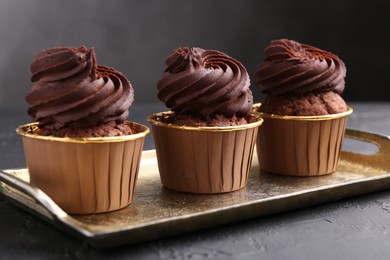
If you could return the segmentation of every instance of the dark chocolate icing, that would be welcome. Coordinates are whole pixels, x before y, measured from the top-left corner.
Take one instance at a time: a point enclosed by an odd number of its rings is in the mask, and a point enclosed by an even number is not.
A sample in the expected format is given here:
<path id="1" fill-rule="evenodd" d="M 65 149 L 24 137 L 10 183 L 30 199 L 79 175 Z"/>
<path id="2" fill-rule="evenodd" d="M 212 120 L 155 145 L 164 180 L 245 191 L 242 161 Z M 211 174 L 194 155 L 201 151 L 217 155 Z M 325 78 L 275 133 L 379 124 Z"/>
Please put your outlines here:
<path id="1" fill-rule="evenodd" d="M 200 48 L 180 48 L 173 51 L 166 59 L 167 68 L 166 68 L 162 79 L 157 83 L 158 93 L 158 98 L 164 102 L 173 111 L 183 114 L 191 114 L 201 118 L 207 119 L 212 117 L 217 114 L 223 115 L 228 118 L 235 116 L 240 117 L 244 117 L 250 113 L 253 102 L 253 98 L 251 90 L 249 89 L 250 81 L 248 74 L 244 66 L 236 60 L 221 52 L 213 50 L 204 50 Z"/>
<path id="2" fill-rule="evenodd" d="M 126 77 L 119 72 L 109 67 L 97 65 L 94 50 L 81 46 L 80 48 L 66 47 L 61 47 L 53 48 L 42 51 L 37 54 L 31 66 L 32 78 L 32 91 L 27 95 L 26 99 L 30 106 L 28 110 L 29 115 L 43 127 L 50 129 L 58 129 L 64 127 L 91 127 L 112 121 L 120 122 L 126 120 L 128 116 L 128 109 L 131 105 L 134 99 L 134 94 L 132 86 Z"/>
<path id="3" fill-rule="evenodd" d="M 273 40 L 265 50 L 265 57 L 263 62 L 257 68 L 255 73 L 256 85 L 265 93 L 275 95 L 279 95 L 287 93 L 301 93 L 329 91 L 333 91 L 341 95 L 345 87 L 346 68 L 343 62 L 335 55 L 312 46 L 285 39 Z"/>

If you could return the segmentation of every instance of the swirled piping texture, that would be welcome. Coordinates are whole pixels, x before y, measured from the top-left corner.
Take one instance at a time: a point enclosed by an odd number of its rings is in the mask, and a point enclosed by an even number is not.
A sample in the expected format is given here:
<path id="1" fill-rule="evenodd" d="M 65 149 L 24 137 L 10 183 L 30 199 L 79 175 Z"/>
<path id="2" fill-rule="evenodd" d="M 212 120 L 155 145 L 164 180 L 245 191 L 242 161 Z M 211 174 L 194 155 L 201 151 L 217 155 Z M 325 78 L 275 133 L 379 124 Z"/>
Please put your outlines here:
<path id="1" fill-rule="evenodd" d="M 50 129 L 58 129 L 64 127 L 91 127 L 112 121 L 122 122 L 128 118 L 128 109 L 131 105 L 134 99 L 134 94 L 132 86 L 125 76 L 112 68 L 104 66 L 97 65 L 94 49 L 81 46 L 80 48 L 66 47 L 60 47 L 44 50 L 37 54 L 31 65 L 31 71 L 32 91 L 25 97 L 30 106 L 28 110 L 29 115 L 43 127 Z"/>
<path id="2" fill-rule="evenodd" d="M 167 57 L 166 62 L 167 66 L 162 79 L 157 83 L 158 93 L 158 98 L 165 103 L 168 108 L 178 113 L 185 114 L 190 114 L 205 119 L 211 118 L 217 114 L 223 115 L 228 118 L 235 116 L 240 117 L 244 117 L 250 113 L 253 102 L 253 98 L 251 90 L 249 89 L 250 83 L 248 74 L 244 66 L 236 60 L 221 52 L 213 50 L 206 50 L 199 48 L 180 48 L 175 50 Z"/>
<path id="3" fill-rule="evenodd" d="M 263 93 L 278 95 L 289 93 L 303 93 L 314 92 L 333 91 L 341 95 L 345 87 L 346 68 L 343 62 L 335 55 L 309 45 L 299 43 L 295 41 L 284 39 L 273 40 L 265 50 L 264 62 L 258 66 L 255 73 L 256 85 L 261 89 Z"/>

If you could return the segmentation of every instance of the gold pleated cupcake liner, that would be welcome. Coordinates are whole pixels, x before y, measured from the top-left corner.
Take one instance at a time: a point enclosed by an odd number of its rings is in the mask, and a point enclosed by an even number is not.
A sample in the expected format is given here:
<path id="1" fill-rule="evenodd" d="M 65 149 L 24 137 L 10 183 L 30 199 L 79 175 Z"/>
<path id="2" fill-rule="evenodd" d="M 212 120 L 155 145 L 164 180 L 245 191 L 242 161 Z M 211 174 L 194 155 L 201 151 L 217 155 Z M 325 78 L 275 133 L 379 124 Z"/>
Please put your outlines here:
<path id="1" fill-rule="evenodd" d="M 65 212 L 73 214 L 83 214 L 107 212 L 119 209 L 128 206 L 132 201 L 136 183 L 145 136 L 150 132 L 146 126 L 131 122 L 125 122 L 131 125 L 134 135 L 102 138 L 64 138 L 36 135 L 37 127 L 36 123 L 23 125 L 17 128 L 17 133 L 22 136 L 25 157 L 30 176 L 30 182 L 42 190 L 58 204 Z"/>
<path id="2" fill-rule="evenodd" d="M 329 174 L 335 172 L 339 161 L 341 148 L 347 123 L 348 116 L 354 111 L 349 106 L 348 111 L 337 114 L 318 116 L 287 116 L 268 114 L 259 112 L 258 114 L 265 119 L 258 136 L 257 143 L 257 151 L 261 170 L 269 172 L 283 175 L 300 176 L 317 176 Z M 253 109 L 258 112 L 259 104 L 256 104 Z"/>
<path id="3" fill-rule="evenodd" d="M 173 190 L 184 192 L 203 194 L 223 193 L 238 190 L 245 187 L 249 176 L 253 153 L 259 127 L 263 120 L 258 116 L 253 114 L 248 117 L 250 123 L 238 126 L 216 127 L 204 127 L 182 126 L 166 123 L 165 120 L 172 112 L 163 112 L 150 115 L 147 120 L 152 124 L 152 129 L 156 150 L 161 181 L 164 186 Z"/>

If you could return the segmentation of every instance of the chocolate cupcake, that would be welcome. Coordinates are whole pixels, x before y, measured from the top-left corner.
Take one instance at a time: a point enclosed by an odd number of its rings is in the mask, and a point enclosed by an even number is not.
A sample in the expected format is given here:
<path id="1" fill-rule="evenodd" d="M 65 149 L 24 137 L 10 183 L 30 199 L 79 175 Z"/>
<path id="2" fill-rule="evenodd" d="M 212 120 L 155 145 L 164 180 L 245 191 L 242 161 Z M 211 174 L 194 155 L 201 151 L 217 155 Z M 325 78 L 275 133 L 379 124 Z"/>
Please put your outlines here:
<path id="1" fill-rule="evenodd" d="M 195 193 L 219 193 L 228 192 L 240 189 L 246 186 L 251 164 L 253 151 L 258 129 L 262 122 L 260 117 L 251 113 L 253 101 L 249 77 L 245 68 L 240 62 L 219 51 L 196 48 L 180 48 L 173 51 L 166 59 L 167 67 L 162 78 L 157 85 L 159 99 L 163 101 L 171 111 L 153 114 L 147 118 L 152 125 L 161 179 L 163 185 L 168 188 L 179 191 Z"/>
<path id="2" fill-rule="evenodd" d="M 265 94 L 265 98 L 261 105 L 257 104 L 255 108 L 265 120 L 257 142 L 257 148 L 261 169 L 274 173 L 297 176 L 314 176 L 328 174 L 336 171 L 339 159 L 341 146 L 345 131 L 348 115 L 352 113 L 352 109 L 348 107 L 341 95 L 345 87 L 346 67 L 340 58 L 335 55 L 312 46 L 285 39 L 273 40 L 265 50 L 264 61 L 257 68 L 255 75 L 257 87 Z"/>
<path id="3" fill-rule="evenodd" d="M 31 67 L 32 91 L 25 97 L 29 105 L 28 114 L 37 122 L 20 126 L 17 131 L 23 138 L 24 150 L 31 183 L 41 189 L 59 205 L 66 212 L 79 214 L 105 212 L 120 209 L 131 203 L 135 187 L 144 138 L 150 130 L 145 126 L 127 121 L 128 111 L 134 100 L 134 92 L 132 86 L 126 77 L 113 68 L 97 65 L 94 50 L 83 46 L 79 48 L 69 47 L 60 47 L 43 50 L 36 55 Z"/>

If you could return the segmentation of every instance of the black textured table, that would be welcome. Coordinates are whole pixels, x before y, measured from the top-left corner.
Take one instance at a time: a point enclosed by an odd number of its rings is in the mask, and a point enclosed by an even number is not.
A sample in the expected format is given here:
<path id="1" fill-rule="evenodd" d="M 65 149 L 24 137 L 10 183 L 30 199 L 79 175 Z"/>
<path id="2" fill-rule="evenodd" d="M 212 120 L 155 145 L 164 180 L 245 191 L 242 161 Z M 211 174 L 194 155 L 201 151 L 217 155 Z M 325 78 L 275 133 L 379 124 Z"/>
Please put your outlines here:
<path id="1" fill-rule="evenodd" d="M 224 226 L 155 241 L 103 250 L 97 249 L 61 231 L 41 220 L 10 204 L 0 197 L 0 259 L 61 259 L 65 258 L 100 259 L 120 258 L 133 259 L 327 259 L 390 259 L 390 190 L 378 192 L 270 216 L 253 219 Z M 0 152 L 1 156 L 0 169 L 25 167 L 24 158 L 21 141 L 14 131 L 17 126 L 30 121 L 24 108 L 0 108 Z M 355 109 L 349 120 L 348 127 L 382 134 L 390 135 L 390 103 L 349 103 Z M 130 116 L 132 120 L 147 124 L 145 117 L 149 114 L 164 109 L 161 105 L 138 104 L 133 107 Z M 153 149 L 152 135 L 146 138 L 145 149 Z"/>

